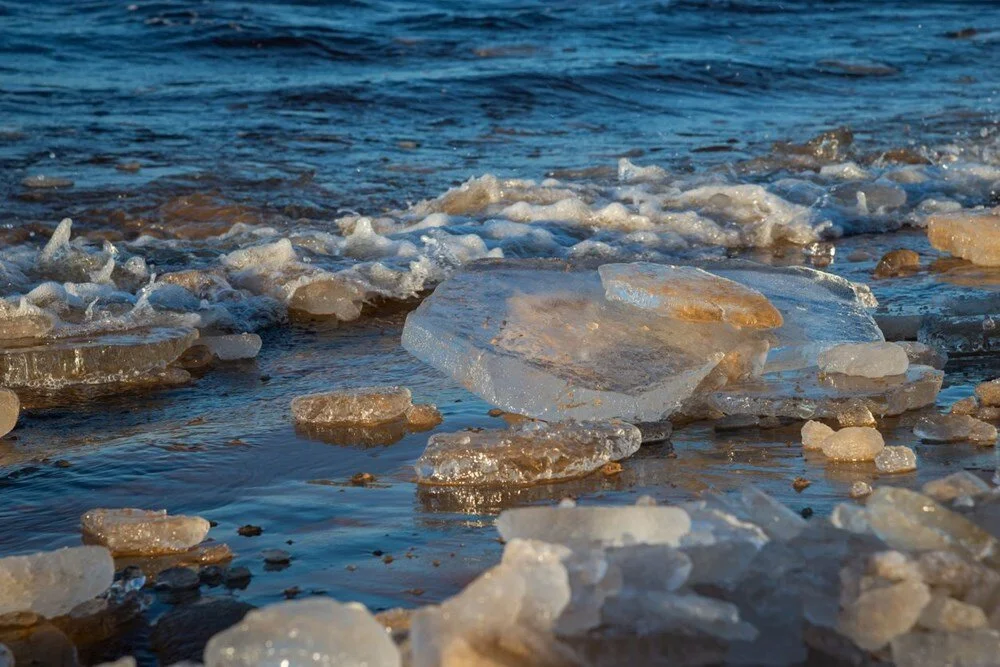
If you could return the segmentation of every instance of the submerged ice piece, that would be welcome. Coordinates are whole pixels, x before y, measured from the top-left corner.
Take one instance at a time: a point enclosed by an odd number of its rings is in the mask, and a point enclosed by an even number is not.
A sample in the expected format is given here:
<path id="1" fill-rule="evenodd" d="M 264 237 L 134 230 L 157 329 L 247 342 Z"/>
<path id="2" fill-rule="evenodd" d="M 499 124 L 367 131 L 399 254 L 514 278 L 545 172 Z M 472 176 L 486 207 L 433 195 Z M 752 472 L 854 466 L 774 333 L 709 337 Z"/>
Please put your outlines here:
<path id="1" fill-rule="evenodd" d="M 109 550 L 100 546 L 83 546 L 21 556 L 13 556 L 0 559 L 0 616 L 17 611 L 31 611 L 49 618 L 59 616 L 68 612 L 76 606 L 101 594 L 111 585 L 114 573 L 114 563 Z"/>
<path id="2" fill-rule="evenodd" d="M 746 381 L 732 384 L 698 399 L 685 408 L 685 412 L 697 417 L 717 411 L 727 415 L 751 415 L 800 419 L 834 419 L 845 410 L 861 405 L 877 416 L 890 416 L 934 404 L 944 378 L 943 372 L 926 366 L 911 365 L 905 375 L 876 378 L 853 377 L 840 374 L 819 375 L 816 368 L 769 373 Z"/>
<path id="3" fill-rule="evenodd" d="M 205 667 L 239 667 L 273 665 L 300 667 L 307 665 L 323 665 L 329 667 L 400 667 L 400 654 L 389 635 L 364 606 L 358 603 L 342 604 L 328 598 L 314 598 L 306 600 L 286 602 L 251 611 L 236 625 L 212 637 L 203 651 Z"/>
<path id="4" fill-rule="evenodd" d="M 431 484 L 528 484 L 572 478 L 587 474 L 607 463 L 631 456 L 639 449 L 642 437 L 637 427 L 621 422 L 568 422 L 556 423 L 528 422 L 514 428 L 432 435 L 424 452 L 415 465 L 419 483 Z"/>
<path id="5" fill-rule="evenodd" d="M 692 322 L 726 322 L 735 326 L 756 329 L 769 329 L 781 326 L 783 319 L 781 314 L 762 293 L 734 281 L 714 275 L 698 267 L 661 265 L 649 263 L 609 264 L 599 267 L 599 273 L 608 299 L 625 303 L 656 312 L 666 317 Z"/>
<path id="6" fill-rule="evenodd" d="M 75 384 L 92 384 L 125 383 L 142 380 L 151 372 L 161 370 L 181 355 L 198 336 L 192 329 L 159 327 L 118 333 L 58 339 L 45 343 L 34 341 L 22 344 L 9 344 L 0 351 L 0 385 L 13 388 L 56 389 Z"/>
<path id="7" fill-rule="evenodd" d="M 295 420 L 300 423 L 334 425 L 376 425 L 403 419 L 412 405 L 411 392 L 406 387 L 391 386 L 387 387 L 369 387 L 343 390 L 297 397 L 292 401 L 291 408 Z"/>
<path id="8" fill-rule="evenodd" d="M 606 299 L 597 270 L 557 260 L 488 260 L 467 264 L 464 270 L 446 281 L 407 318 L 401 342 L 411 354 L 455 378 L 467 388 L 506 411 L 549 420 L 597 420 L 618 418 L 631 422 L 655 422 L 665 419 L 725 360 L 718 375 L 711 377 L 716 386 L 735 376 L 751 374 L 762 364 L 767 345 L 759 333 L 736 329 L 728 324 L 684 322 Z"/>
<path id="9" fill-rule="evenodd" d="M 117 509 L 94 509 L 81 516 L 81 525 L 85 542 L 104 545 L 115 555 L 156 555 L 186 551 L 200 543 L 208 533 L 210 525 L 206 519 L 194 516 L 168 516 L 165 510 Z"/>
<path id="10" fill-rule="evenodd" d="M 933 247 L 983 266 L 1000 266 L 1000 207 L 990 209 L 968 210 L 955 213 L 930 216 L 927 221 L 928 239 Z"/>

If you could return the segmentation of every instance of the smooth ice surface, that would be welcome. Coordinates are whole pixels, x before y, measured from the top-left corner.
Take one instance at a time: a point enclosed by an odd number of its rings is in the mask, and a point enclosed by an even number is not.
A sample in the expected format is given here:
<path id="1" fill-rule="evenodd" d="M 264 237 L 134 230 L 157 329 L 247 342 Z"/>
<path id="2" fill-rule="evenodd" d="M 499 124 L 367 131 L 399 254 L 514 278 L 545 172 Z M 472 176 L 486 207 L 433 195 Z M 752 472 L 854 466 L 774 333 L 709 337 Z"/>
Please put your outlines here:
<path id="1" fill-rule="evenodd" d="M 221 336 L 202 336 L 197 340 L 197 344 L 204 345 L 217 357 L 223 361 L 229 361 L 255 358 L 261 349 L 262 341 L 259 335 L 251 333 L 238 334 Z"/>
<path id="2" fill-rule="evenodd" d="M 721 323 L 693 323 L 664 318 L 654 313 L 606 301 L 597 271 L 558 261 L 479 261 L 445 282 L 407 318 L 401 342 L 411 354 L 454 377 L 466 388 L 505 410 L 539 418 L 591 420 L 617 418 L 635 422 L 656 422 L 669 416 L 729 354 L 723 375 L 748 373 L 761 364 L 768 344 L 757 336 Z"/>
<path id="3" fill-rule="evenodd" d="M 915 453 L 911 448 L 904 446 L 886 446 L 876 456 L 874 460 L 877 470 L 881 473 L 889 474 L 909 472 L 917 469 L 917 462 Z"/>
<path id="4" fill-rule="evenodd" d="M 610 461 L 616 461 L 632 455 L 640 448 L 642 437 L 637 427 L 621 422 L 564 422 L 558 423 L 528 422 L 510 429 L 436 434 L 431 437 L 425 450 L 415 465 L 418 482 L 430 484 L 529 484 L 576 477 L 590 473 Z"/>
<path id="5" fill-rule="evenodd" d="M 995 553 L 997 542 L 995 538 L 962 516 L 945 508 L 932 499 L 922 494 L 902 488 L 878 487 L 866 503 L 870 523 L 875 533 L 893 548 L 907 551 L 941 549 L 956 549 L 976 559 L 982 559 Z"/>
<path id="6" fill-rule="evenodd" d="M 0 559 L 0 615 L 21 611 L 31 611 L 49 618 L 65 614 L 76 606 L 101 594 L 111 585 L 114 573 L 114 562 L 107 548 L 100 546 L 83 546 L 36 553 L 24 556 L 13 556 Z"/>
<path id="7" fill-rule="evenodd" d="M 0 436 L 7 435 L 16 425 L 20 411 L 20 402 L 16 394 L 10 390 L 0 389 Z"/>
<path id="8" fill-rule="evenodd" d="M 904 374 L 909 366 L 909 360 L 905 350 L 900 346 L 890 342 L 877 343 L 845 344 L 836 346 L 826 350 L 818 356 L 818 366 L 824 373 L 840 373 L 851 376 L 878 378 Z"/>
<path id="9" fill-rule="evenodd" d="M 620 546 L 628 544 L 663 544 L 677 546 L 680 539 L 691 530 L 691 518 L 685 510 L 677 507 L 655 506 L 625 506 L 621 507 L 531 507 L 506 510 L 500 514 L 496 522 L 499 533 L 505 539 L 536 539 L 561 544 L 577 544 L 598 543 L 608 546 Z"/>
<path id="10" fill-rule="evenodd" d="M 880 432 L 876 429 L 868 427 L 846 427 L 825 438 L 821 445 L 822 452 L 828 459 L 838 461 L 872 461 L 884 449 L 884 440 Z"/>
<path id="11" fill-rule="evenodd" d="M 934 247 L 983 266 L 1000 266 L 1000 207 L 992 209 L 965 210 L 957 213 L 930 216 L 927 221 L 927 231 L 929 240 Z"/>
<path id="12" fill-rule="evenodd" d="M 599 273 L 608 299 L 625 303 L 656 312 L 666 317 L 695 322 L 726 322 L 735 326 L 757 329 L 769 329 L 782 326 L 782 315 L 763 294 L 733 281 L 717 276 L 697 267 L 662 265 L 641 262 L 628 264 L 609 264 L 599 267 Z"/>
<path id="13" fill-rule="evenodd" d="M 398 650 L 384 629 L 364 606 L 356 603 L 343 604 L 328 598 L 314 598 L 308 600 L 284 602 L 249 612 L 240 623 L 212 637 L 205 648 L 204 661 L 206 667 L 245 667 L 252 666 L 311 667 L 317 665 L 333 667 L 399 667 L 402 661 Z"/>
<path id="14" fill-rule="evenodd" d="M 197 333 L 191 329 L 161 327 L 127 332 L 85 337 L 59 339 L 45 343 L 32 341 L 21 344 L 9 344 L 0 351 L 0 384 L 12 388 L 54 389 L 74 384 L 99 384 L 140 380 L 151 371 L 162 369 L 186 350 L 197 337 Z"/>
<path id="15" fill-rule="evenodd" d="M 997 430 L 995 426 L 968 415 L 952 414 L 923 416 L 914 427 L 913 431 L 915 435 L 925 442 L 936 443 L 946 443 L 967 441 L 983 445 L 995 445 L 997 438 Z"/>
<path id="16" fill-rule="evenodd" d="M 210 527 L 209 522 L 201 517 L 176 515 L 170 516 L 163 510 L 119 509 L 94 509 L 81 516 L 81 525 L 85 542 L 104 545 L 115 555 L 154 555 L 183 552 L 199 544 L 206 536 Z"/>
<path id="17" fill-rule="evenodd" d="M 291 408 L 294 418 L 297 422 L 311 424 L 341 424 L 376 425 L 402 419 L 412 404 L 410 390 L 404 387 L 392 386 L 390 387 L 368 387 L 335 391 L 297 397 L 292 401 Z"/>
<path id="18" fill-rule="evenodd" d="M 728 385 L 714 392 L 692 399 L 683 411 L 699 415 L 720 412 L 724 415 L 749 415 L 803 419 L 835 419 L 848 407 L 859 404 L 878 416 L 898 415 L 906 411 L 934 404 L 943 382 L 944 372 L 925 366 L 911 366 L 905 375 L 880 378 L 853 377 L 840 374 L 825 375 L 817 373 L 816 368 L 768 373 L 756 378 Z"/>

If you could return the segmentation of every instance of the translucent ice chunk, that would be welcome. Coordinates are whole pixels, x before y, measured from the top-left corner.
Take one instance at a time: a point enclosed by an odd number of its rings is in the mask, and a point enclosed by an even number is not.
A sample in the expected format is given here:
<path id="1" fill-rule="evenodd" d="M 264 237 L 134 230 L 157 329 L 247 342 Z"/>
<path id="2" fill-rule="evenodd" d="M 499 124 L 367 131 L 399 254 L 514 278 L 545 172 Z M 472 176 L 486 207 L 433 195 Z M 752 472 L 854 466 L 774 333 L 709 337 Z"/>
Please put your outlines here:
<path id="1" fill-rule="evenodd" d="M 619 418 L 632 422 L 651 422 L 663 420 L 708 377 L 724 358 L 727 362 L 716 382 L 751 372 L 761 364 L 768 343 L 757 336 L 722 323 L 692 323 L 668 319 L 646 311 L 607 301 L 597 272 L 561 261 L 478 261 L 445 282 L 408 317 L 401 342 L 411 354 L 453 376 L 467 388 L 505 410 L 539 418 L 593 420 Z"/>
<path id="2" fill-rule="evenodd" d="M 49 333 L 54 326 L 53 317 L 41 309 L 30 305 L 23 301 L 18 307 L 0 299 L 0 340 L 6 340 L 26 338 L 35 338 L 43 336 Z"/>
<path id="3" fill-rule="evenodd" d="M 367 387 L 300 396 L 292 400 L 291 409 L 295 420 L 300 423 L 342 425 L 352 424 L 361 425 L 376 425 L 390 422 L 404 418 L 408 409 L 412 406 L 410 390 L 404 387 L 392 386 L 390 387 Z"/>
<path id="4" fill-rule="evenodd" d="M 924 609 L 918 622 L 921 626 L 928 629 L 949 632 L 955 632 L 965 630 L 972 630 L 985 627 L 989 621 L 981 608 L 943 595 L 935 595 Z"/>
<path id="5" fill-rule="evenodd" d="M 16 388 L 54 389 L 74 384 L 90 384 L 124 382 L 141 378 L 154 370 L 162 369 L 187 349 L 198 335 L 194 330 L 181 328 L 153 328 L 91 337 L 65 338 L 42 344 L 35 342 L 8 345 L 0 351 L 0 385 Z"/>
<path id="6" fill-rule="evenodd" d="M 17 396 L 14 392 L 4 389 L 0 389 L 0 436 L 6 435 L 14 428 L 17 422 L 20 410 L 20 402 Z"/>
<path id="7" fill-rule="evenodd" d="M 940 549 L 956 549 L 980 560 L 996 552 L 997 540 L 964 517 L 945 508 L 927 496 L 903 488 L 879 487 L 874 492 L 866 504 L 870 522 L 875 533 L 893 548 L 908 551 Z"/>
<path id="8" fill-rule="evenodd" d="M 860 647 L 867 650 L 877 650 L 889 643 L 892 639 L 909 631 L 914 626 L 931 597 L 928 587 L 924 583 L 917 581 L 903 581 L 890 586 L 865 591 L 854 601 L 846 606 L 841 614 L 838 629 Z"/>
<path id="9" fill-rule="evenodd" d="M 276 665 L 291 667 L 305 667 L 309 665 L 325 665 L 331 667 L 399 667 L 401 663 L 399 651 L 382 626 L 363 605 L 356 603 L 340 603 L 328 598 L 314 598 L 307 600 L 285 602 L 249 612 L 240 623 L 214 636 L 205 647 L 204 660 L 206 667 L 238 667 Z"/>
<path id="10" fill-rule="evenodd" d="M 927 231 L 931 246 L 983 266 L 1000 266 L 1000 207 L 992 209 L 966 210 L 958 213 L 929 216 L 927 222 Z"/>
<path id="11" fill-rule="evenodd" d="M 343 321 L 357 320 L 361 313 L 361 304 L 365 299 L 365 290 L 353 282 L 331 276 L 326 278 L 314 280 L 296 288 L 287 301 L 290 309 L 313 315 L 327 316 L 332 315 Z"/>
<path id="12" fill-rule="evenodd" d="M 259 335 L 251 333 L 242 333 L 242 334 L 219 336 L 203 336 L 198 339 L 197 344 L 207 346 L 211 352 L 222 361 L 228 361 L 255 358 L 261 349 L 262 341 Z"/>
<path id="13" fill-rule="evenodd" d="M 176 515 L 170 517 L 165 510 L 151 511 L 136 509 L 94 509 L 81 516 L 81 525 L 85 542 L 104 545 L 115 555 L 155 555 L 187 551 L 201 542 L 209 531 L 209 522 L 201 517 Z"/>
<path id="14" fill-rule="evenodd" d="M 616 461 L 630 456 L 639 449 L 642 437 L 637 427 L 620 422 L 568 422 L 554 423 L 528 422 L 512 429 L 438 434 L 431 436 L 426 449 L 415 465 L 418 482 L 430 484 L 527 484 L 565 479 L 588 474 L 610 461 Z"/>
<path id="15" fill-rule="evenodd" d="M 939 443 L 946 443 L 966 441 L 984 445 L 995 445 L 997 438 L 997 430 L 995 426 L 977 419 L 968 415 L 952 414 L 942 414 L 922 417 L 913 428 L 913 433 L 926 442 Z"/>
<path id="16" fill-rule="evenodd" d="M 875 457 L 876 469 L 881 473 L 890 474 L 908 472 L 916 470 L 917 464 L 915 452 L 911 448 L 904 446 L 889 446 L 883 448 Z"/>
<path id="17" fill-rule="evenodd" d="M 67 613 L 76 606 L 91 599 L 104 592 L 112 583 L 114 572 L 114 562 L 108 549 L 100 546 L 84 546 L 37 553 L 24 556 L 13 556 L 0 559 L 0 616 L 11 612 L 30 611 L 51 618 Z"/>
<path id="18" fill-rule="evenodd" d="M 1000 379 L 996 379 L 987 382 L 983 382 L 977 385 L 975 391 L 977 397 L 983 406 L 1000 406 Z"/>
<path id="19" fill-rule="evenodd" d="M 926 366 L 910 366 L 905 375 L 872 379 L 839 374 L 825 375 L 817 374 L 816 368 L 768 373 L 759 377 L 729 385 L 690 402 L 684 411 L 698 415 L 705 411 L 717 411 L 727 415 L 750 415 L 804 419 L 835 419 L 847 408 L 858 404 L 862 405 L 874 415 L 889 416 L 934 404 L 944 378 L 943 372 Z"/>
<path id="20" fill-rule="evenodd" d="M 821 446 L 824 455 L 829 459 L 837 461 L 872 461 L 884 449 L 884 439 L 878 430 L 868 427 L 847 427 L 838 431 L 824 439 Z"/>
<path id="21" fill-rule="evenodd" d="M 822 422 L 810 420 L 805 423 L 801 430 L 801 438 L 803 449 L 808 450 L 822 450 L 822 444 L 825 439 L 834 434 L 834 430 Z"/>
<path id="22" fill-rule="evenodd" d="M 769 329 L 782 326 L 782 315 L 763 294 L 731 280 L 717 276 L 697 267 L 661 265 L 645 263 L 603 265 L 598 269 L 608 300 L 618 301 L 659 313 L 666 317 L 698 322 L 727 322 L 735 326 L 759 329 Z"/>
<path id="23" fill-rule="evenodd" d="M 892 656 L 894 664 L 898 667 L 940 667 L 944 665 L 952 665 L 964 667 L 991 667 L 997 663 L 997 657 L 1000 653 L 1000 631 L 992 629 L 979 629 L 975 630 L 955 633 L 939 632 L 921 633 L 913 632 L 897 637 L 892 642 Z"/>
<path id="24" fill-rule="evenodd" d="M 991 487 L 982 479 L 967 471 L 960 471 L 939 479 L 933 480 L 924 484 L 922 488 L 923 493 L 940 502 L 946 502 L 962 496 L 975 497 L 990 492 Z"/>
<path id="25" fill-rule="evenodd" d="M 900 346 L 890 342 L 876 343 L 846 344 L 836 346 L 826 350 L 819 355 L 818 362 L 820 370 L 826 373 L 841 373 L 846 375 L 873 378 L 879 378 L 904 374 L 908 369 L 909 361 L 905 350 Z"/>
<path id="26" fill-rule="evenodd" d="M 497 528 L 503 538 L 508 541 L 515 538 L 542 540 L 559 544 L 577 544 L 598 543 L 608 546 L 620 546 L 628 544 L 666 544 L 677 547 L 680 539 L 691 530 L 691 519 L 686 511 L 677 507 L 655 506 L 624 506 L 620 507 L 531 507 L 506 510 L 497 518 Z"/>

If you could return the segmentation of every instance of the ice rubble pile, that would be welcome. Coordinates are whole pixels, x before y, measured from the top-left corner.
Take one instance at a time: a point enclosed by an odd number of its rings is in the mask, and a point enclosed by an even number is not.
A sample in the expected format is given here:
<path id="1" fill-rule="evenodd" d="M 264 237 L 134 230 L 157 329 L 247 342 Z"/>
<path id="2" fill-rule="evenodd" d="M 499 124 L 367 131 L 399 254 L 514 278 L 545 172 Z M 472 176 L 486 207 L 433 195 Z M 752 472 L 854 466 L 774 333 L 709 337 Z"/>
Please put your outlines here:
<path id="1" fill-rule="evenodd" d="M 803 418 L 834 416 L 847 404 L 860 402 L 875 415 L 895 414 L 934 402 L 944 375 L 938 370 L 909 362 L 906 348 L 885 342 L 868 309 L 876 304 L 866 288 L 812 269 L 767 267 L 740 261 L 701 262 L 698 266 L 670 266 L 647 263 L 605 264 L 551 260 L 488 260 L 473 263 L 445 282 L 407 318 L 402 340 L 409 353 L 457 379 L 463 386 L 505 410 L 545 420 L 619 418 L 633 423 L 656 422 L 679 412 L 692 418 L 742 414 Z"/>

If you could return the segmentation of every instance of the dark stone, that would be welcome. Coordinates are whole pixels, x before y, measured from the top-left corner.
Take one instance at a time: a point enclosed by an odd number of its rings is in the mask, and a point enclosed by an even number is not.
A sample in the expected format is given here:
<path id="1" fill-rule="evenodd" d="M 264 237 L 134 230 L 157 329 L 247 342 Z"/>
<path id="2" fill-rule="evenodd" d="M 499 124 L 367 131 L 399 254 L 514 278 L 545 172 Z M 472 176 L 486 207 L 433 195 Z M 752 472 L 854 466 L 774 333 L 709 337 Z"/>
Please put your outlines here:
<path id="1" fill-rule="evenodd" d="M 176 607 L 163 615 L 154 626 L 151 637 L 151 644 L 160 659 L 160 664 L 167 665 L 186 660 L 197 662 L 202 660 L 205 645 L 212 636 L 240 622 L 247 612 L 256 607 L 236 599 L 224 598 L 204 598 L 196 602 Z"/>

